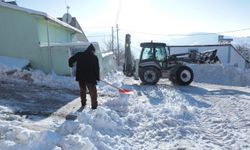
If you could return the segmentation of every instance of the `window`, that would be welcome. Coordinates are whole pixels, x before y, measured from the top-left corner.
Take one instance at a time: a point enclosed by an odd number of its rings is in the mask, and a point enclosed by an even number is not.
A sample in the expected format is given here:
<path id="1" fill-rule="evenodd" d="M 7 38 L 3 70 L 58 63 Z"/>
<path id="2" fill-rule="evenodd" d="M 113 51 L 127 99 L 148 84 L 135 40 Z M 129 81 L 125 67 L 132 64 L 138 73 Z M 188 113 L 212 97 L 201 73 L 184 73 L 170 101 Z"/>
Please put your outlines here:
<path id="1" fill-rule="evenodd" d="M 155 54 L 156 60 L 160 61 L 164 61 L 166 57 L 166 51 L 164 47 L 156 47 L 155 50 Z"/>
<path id="2" fill-rule="evenodd" d="M 153 48 L 149 48 L 147 47 L 145 48 L 144 48 L 141 58 L 141 60 L 153 59 L 154 57 L 154 53 Z"/>

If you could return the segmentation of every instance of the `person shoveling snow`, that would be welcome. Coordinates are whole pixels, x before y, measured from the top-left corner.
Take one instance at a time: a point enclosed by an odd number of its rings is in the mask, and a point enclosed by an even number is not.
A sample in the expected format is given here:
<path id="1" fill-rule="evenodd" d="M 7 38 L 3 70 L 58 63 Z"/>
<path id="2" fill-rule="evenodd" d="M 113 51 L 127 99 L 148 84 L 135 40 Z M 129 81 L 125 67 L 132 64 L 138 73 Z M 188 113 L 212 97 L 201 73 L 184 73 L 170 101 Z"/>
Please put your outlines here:
<path id="1" fill-rule="evenodd" d="M 97 56 L 93 53 L 95 53 L 95 49 L 93 45 L 91 43 L 90 46 L 83 52 L 79 52 L 70 58 L 68 62 L 70 67 L 73 67 L 73 65 L 76 61 L 77 65 L 76 74 L 76 81 L 80 82 L 79 83 L 80 90 L 81 106 L 83 109 L 86 105 L 86 100 L 87 102 L 86 95 L 86 87 L 88 88 L 90 95 L 91 99 L 91 103 L 92 109 L 96 109 L 98 105 L 97 98 L 97 91 L 96 87 L 97 81 L 101 80 L 100 79 L 100 75 L 99 73 L 100 71 L 99 64 Z"/>

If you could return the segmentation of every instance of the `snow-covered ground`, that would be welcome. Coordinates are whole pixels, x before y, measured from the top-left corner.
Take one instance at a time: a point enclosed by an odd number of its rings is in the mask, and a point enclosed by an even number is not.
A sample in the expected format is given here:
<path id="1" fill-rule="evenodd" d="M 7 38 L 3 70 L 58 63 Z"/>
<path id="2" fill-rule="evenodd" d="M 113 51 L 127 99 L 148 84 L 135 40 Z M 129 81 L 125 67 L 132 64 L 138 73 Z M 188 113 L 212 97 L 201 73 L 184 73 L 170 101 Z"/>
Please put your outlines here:
<path id="1" fill-rule="evenodd" d="M 119 87 L 135 90 L 133 95 L 120 95 L 117 90 L 105 84 L 100 82 L 98 86 L 98 96 L 99 106 L 97 110 L 91 110 L 89 99 L 88 102 L 88 107 L 81 111 L 74 111 L 70 112 L 70 116 L 77 116 L 77 118 L 66 119 L 66 117 L 57 117 L 33 115 L 29 117 L 12 113 L 20 106 L 14 103 L 10 105 L 5 105 L 6 100 L 10 97 L 15 101 L 15 97 L 6 93 L 0 99 L 0 111 L 1 115 L 0 126 L 0 149 L 21 150 L 96 150 L 115 150 L 119 149 L 130 150 L 145 149 L 149 150 L 156 149 L 239 149 L 250 149 L 250 72 L 246 71 L 238 70 L 230 66 L 212 65 L 192 65 L 195 75 L 194 82 L 189 86 L 174 86 L 167 80 L 161 80 L 156 86 L 150 86 L 140 85 L 140 82 L 130 78 L 124 77 L 121 72 L 112 72 L 105 80 Z M 25 84 L 35 88 L 34 92 L 39 93 L 31 95 L 29 92 L 23 92 L 23 99 L 31 98 L 35 101 L 39 99 L 36 103 L 42 103 L 41 95 L 48 99 L 54 95 L 57 97 L 65 97 L 72 102 L 66 103 L 63 107 L 69 108 L 75 106 L 74 102 L 79 102 L 80 98 L 74 98 L 73 94 L 64 92 L 70 90 L 78 91 L 78 86 L 72 77 L 62 77 L 54 75 L 46 75 L 39 71 L 30 71 L 18 69 L 14 71 L 7 66 L 2 64 L 0 59 L 0 88 L 5 89 L 14 89 L 19 83 L 26 91 Z"/>

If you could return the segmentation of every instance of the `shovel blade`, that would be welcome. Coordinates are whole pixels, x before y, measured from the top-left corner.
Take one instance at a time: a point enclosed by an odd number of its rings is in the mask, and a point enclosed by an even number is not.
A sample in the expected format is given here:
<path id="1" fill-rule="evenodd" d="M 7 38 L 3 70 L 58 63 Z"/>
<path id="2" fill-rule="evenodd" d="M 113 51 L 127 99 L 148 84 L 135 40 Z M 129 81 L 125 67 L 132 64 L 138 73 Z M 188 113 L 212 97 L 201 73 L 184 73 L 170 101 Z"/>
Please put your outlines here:
<path id="1" fill-rule="evenodd" d="M 119 89 L 119 93 L 124 94 L 133 94 L 133 90 L 123 89 Z"/>

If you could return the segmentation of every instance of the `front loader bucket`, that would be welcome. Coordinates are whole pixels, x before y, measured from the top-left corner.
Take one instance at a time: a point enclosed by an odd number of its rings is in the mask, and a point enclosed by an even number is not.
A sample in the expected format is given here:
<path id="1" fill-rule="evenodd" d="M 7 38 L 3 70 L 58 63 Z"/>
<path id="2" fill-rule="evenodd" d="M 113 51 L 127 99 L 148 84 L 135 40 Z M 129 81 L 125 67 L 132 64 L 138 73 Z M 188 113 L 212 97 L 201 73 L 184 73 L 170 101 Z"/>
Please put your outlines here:
<path id="1" fill-rule="evenodd" d="M 200 53 L 200 57 L 199 61 L 200 63 L 209 64 L 213 64 L 219 62 L 220 62 L 220 61 L 217 55 L 217 49 L 215 49 L 206 51 Z"/>

